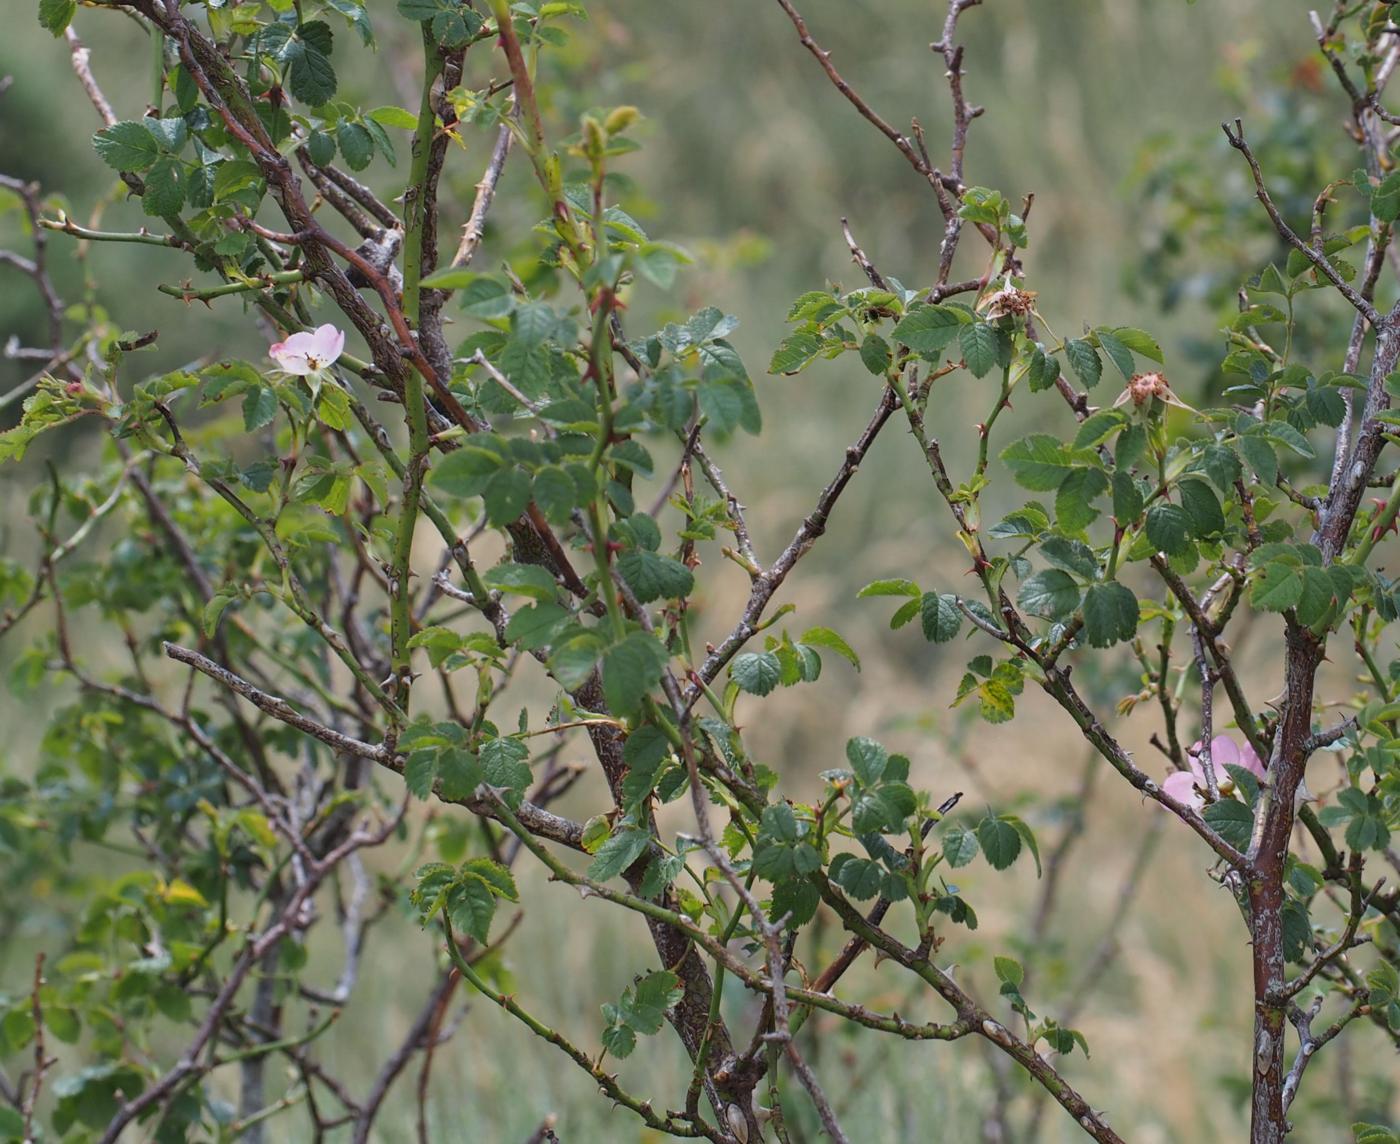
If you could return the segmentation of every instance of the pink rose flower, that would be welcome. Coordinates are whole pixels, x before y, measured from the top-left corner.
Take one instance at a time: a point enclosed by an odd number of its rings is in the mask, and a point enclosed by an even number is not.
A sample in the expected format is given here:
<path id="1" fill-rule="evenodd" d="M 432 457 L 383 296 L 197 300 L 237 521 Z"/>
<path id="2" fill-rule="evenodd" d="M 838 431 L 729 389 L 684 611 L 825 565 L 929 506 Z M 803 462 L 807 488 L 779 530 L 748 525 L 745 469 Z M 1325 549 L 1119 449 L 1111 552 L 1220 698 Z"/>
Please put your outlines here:
<path id="1" fill-rule="evenodd" d="M 346 335 L 332 324 L 325 324 L 310 332 L 303 331 L 291 334 L 285 341 L 273 344 L 268 353 L 286 373 L 299 376 L 308 376 L 316 373 L 334 363 L 342 353 Z"/>
<path id="2" fill-rule="evenodd" d="M 1234 782 L 1226 767 L 1231 765 L 1243 768 L 1262 780 L 1265 776 L 1265 766 L 1249 743 L 1238 744 L 1229 735 L 1220 735 L 1213 738 L 1210 746 L 1212 766 L 1221 794 L 1228 795 L 1234 791 Z M 1168 776 L 1162 784 L 1162 789 L 1177 801 L 1199 812 L 1204 807 L 1207 784 L 1205 772 L 1199 757 L 1203 743 L 1197 741 L 1186 751 L 1190 770 L 1176 772 Z"/>

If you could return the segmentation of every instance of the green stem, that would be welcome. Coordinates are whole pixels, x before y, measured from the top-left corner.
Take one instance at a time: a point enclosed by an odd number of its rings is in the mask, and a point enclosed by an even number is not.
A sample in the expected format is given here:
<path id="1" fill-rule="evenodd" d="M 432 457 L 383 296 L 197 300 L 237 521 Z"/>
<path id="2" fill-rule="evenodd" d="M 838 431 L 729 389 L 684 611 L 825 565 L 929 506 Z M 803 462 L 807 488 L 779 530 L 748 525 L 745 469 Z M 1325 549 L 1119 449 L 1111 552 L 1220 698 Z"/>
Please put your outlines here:
<path id="1" fill-rule="evenodd" d="M 152 24 L 151 33 L 153 49 L 152 66 L 152 107 L 155 119 L 161 118 L 165 83 L 164 33 Z"/>
<path id="2" fill-rule="evenodd" d="M 219 1057 L 218 1066 L 222 1066 L 301 1046 L 318 1038 L 338 1019 L 342 1011 L 338 1008 L 332 1010 L 322 1022 L 305 1033 L 290 1036 L 274 1041 L 260 1042 L 227 1056 Z"/>
<path id="3" fill-rule="evenodd" d="M 980 477 L 984 475 L 989 463 L 989 447 L 992 428 L 1003 410 L 1009 407 L 1009 399 L 1013 386 L 1010 376 L 1010 364 L 1004 369 L 999 397 L 995 406 L 981 430 L 979 445 L 979 453 L 976 474 Z"/>
<path id="4" fill-rule="evenodd" d="M 620 640 L 626 635 L 626 626 L 611 573 L 611 555 L 608 542 L 606 493 L 600 491 L 589 504 L 590 525 L 593 535 L 594 556 L 599 578 L 599 592 L 604 601 L 614 639 Z"/>
<path id="5" fill-rule="evenodd" d="M 406 372 L 403 400 L 409 435 L 409 459 L 403 474 L 403 494 L 393 548 L 390 581 L 391 666 L 397 684 L 396 697 L 401 708 L 407 713 L 412 678 L 410 641 L 412 634 L 411 558 L 414 535 L 421 509 L 422 485 L 430 445 L 422 377 L 417 370 Z M 404 198 L 404 238 L 402 308 L 408 323 L 417 326 L 420 308 L 426 190 L 429 163 L 437 120 L 432 101 L 432 84 L 442 70 L 442 59 L 425 23 L 422 32 L 425 64 L 417 126 L 414 137 L 408 184 Z"/>
<path id="6" fill-rule="evenodd" d="M 1364 564 L 1376 544 L 1395 519 L 1400 507 L 1400 472 L 1397 472 L 1386 501 L 1355 550 L 1343 562 L 1359 566 Z"/>
<path id="7" fill-rule="evenodd" d="M 305 274 L 300 269 L 257 276 L 258 277 L 232 281 L 217 287 L 197 290 L 158 283 L 157 288 L 161 293 L 186 301 L 206 301 L 235 294 L 266 289 L 279 285 L 287 285 L 305 281 Z"/>
<path id="8" fill-rule="evenodd" d="M 547 152 L 542 120 L 531 73 L 515 30 L 510 10 L 510 0 L 489 0 L 501 42 L 511 71 L 513 92 L 525 129 L 518 135 L 540 183 L 549 198 L 557 231 L 574 258 L 580 277 L 582 273 L 581 259 L 584 243 L 568 201 L 564 196 L 562 170 L 557 156 Z"/>
<path id="9" fill-rule="evenodd" d="M 113 232 L 96 230 L 78 225 L 65 217 L 58 219 L 39 219 L 39 225 L 45 229 L 54 231 L 89 241 L 142 244 L 169 247 L 182 247 L 186 244 L 175 236 L 150 233 L 145 231 L 133 232 Z"/>

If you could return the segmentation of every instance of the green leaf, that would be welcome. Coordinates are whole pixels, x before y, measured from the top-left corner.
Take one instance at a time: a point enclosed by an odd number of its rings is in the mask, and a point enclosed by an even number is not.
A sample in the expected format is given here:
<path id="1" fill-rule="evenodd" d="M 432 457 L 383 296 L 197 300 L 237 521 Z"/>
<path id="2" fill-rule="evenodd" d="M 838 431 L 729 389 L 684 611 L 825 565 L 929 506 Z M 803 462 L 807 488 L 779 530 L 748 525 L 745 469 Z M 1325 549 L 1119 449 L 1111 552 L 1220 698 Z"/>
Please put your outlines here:
<path id="1" fill-rule="evenodd" d="M 432 469 L 429 476 L 430 483 L 450 495 L 462 497 L 481 495 L 490 477 L 506 463 L 504 458 L 499 452 L 469 444 L 443 457 Z"/>
<path id="2" fill-rule="evenodd" d="M 1259 431 L 1276 444 L 1284 446 L 1297 455 L 1306 458 L 1313 458 L 1317 453 L 1305 436 L 1289 422 L 1280 420 L 1273 420 L 1262 423 Z"/>
<path id="3" fill-rule="evenodd" d="M 1040 549 L 1040 553 L 1051 565 L 1077 576 L 1082 579 L 1091 581 L 1097 578 L 1099 569 L 1098 561 L 1092 549 L 1081 541 L 1055 536 L 1046 539 Z"/>
<path id="4" fill-rule="evenodd" d="M 1186 510 L 1178 505 L 1163 501 L 1153 505 L 1146 514 L 1146 535 L 1157 550 L 1171 556 L 1185 554 L 1191 547 L 1190 534 L 1192 521 Z"/>
<path id="5" fill-rule="evenodd" d="M 470 935 L 483 945 L 488 942 L 490 925 L 496 909 L 495 897 L 485 883 L 477 879 L 462 879 L 448 890 L 445 903 L 445 911 L 453 927 L 460 932 Z"/>
<path id="6" fill-rule="evenodd" d="M 430 25 L 433 37 L 444 48 L 450 50 L 463 47 L 482 27 L 483 19 L 478 13 L 464 7 L 458 7 L 440 12 L 433 18 Z M 543 38 L 544 28 L 536 33 Z"/>
<path id="7" fill-rule="evenodd" d="M 527 763 L 528 747 L 519 738 L 499 737 L 487 741 L 481 746 L 480 757 L 484 772 L 484 781 L 507 792 L 506 802 L 512 806 L 518 805 L 532 777 Z"/>
<path id="8" fill-rule="evenodd" d="M 1303 584 L 1301 569 L 1283 562 L 1275 561 L 1266 564 L 1257 571 L 1251 588 L 1250 599 L 1254 606 L 1268 611 L 1281 612 L 1291 608 L 1298 603 L 1302 596 Z"/>
<path id="9" fill-rule="evenodd" d="M 690 569 L 677 560 L 644 550 L 637 549 L 622 553 L 617 560 L 618 571 L 640 603 L 649 603 L 662 598 L 673 599 L 688 596 L 693 589 L 694 579 Z"/>
<path id="10" fill-rule="evenodd" d="M 907 579 L 900 578 L 896 579 L 885 579 L 873 581 L 861 588 L 857 595 L 858 599 L 875 596 L 892 596 L 915 597 L 920 596 L 920 588 L 916 583 Z"/>
<path id="11" fill-rule="evenodd" d="M 967 865 L 975 858 L 979 850 L 977 837 L 974 832 L 960 825 L 954 824 L 945 832 L 942 842 L 943 855 L 951 867 L 959 868 Z"/>
<path id="12" fill-rule="evenodd" d="M 1400 216 L 1400 170 L 1389 174 L 1371 189 L 1371 211 L 1380 222 L 1395 222 Z"/>
<path id="13" fill-rule="evenodd" d="M 619 1059 L 625 1059 L 634 1051 L 637 1043 L 637 1036 L 634 1030 L 624 1024 L 611 1024 L 604 1028 L 601 1039 L 604 1049 L 612 1056 Z"/>
<path id="14" fill-rule="evenodd" d="M 1073 448 L 1078 449 L 1097 446 L 1126 424 L 1129 418 L 1120 410 L 1111 408 L 1097 411 L 1082 422 L 1073 440 Z"/>
<path id="15" fill-rule="evenodd" d="M 963 621 L 962 613 L 957 606 L 956 597 L 950 594 L 925 593 L 921 598 L 919 609 L 922 629 L 926 639 L 938 643 L 950 642 L 958 633 Z"/>
<path id="16" fill-rule="evenodd" d="M 1023 845 L 1020 835 L 1011 824 L 991 816 L 986 816 L 977 828 L 977 838 L 983 852 L 989 863 L 997 870 L 1005 870 L 1016 860 Z"/>
<path id="17" fill-rule="evenodd" d="M 868 788 L 879 783 L 889 763 L 889 757 L 883 746 L 874 740 L 864 737 L 858 737 L 848 740 L 846 746 L 846 755 L 858 780 Z"/>
<path id="18" fill-rule="evenodd" d="M 613 712 L 620 715 L 628 715 L 636 711 L 649 690 L 659 681 L 669 659 L 667 651 L 654 636 L 642 631 L 634 631 L 606 650 L 602 658 L 604 693 Z"/>
<path id="19" fill-rule="evenodd" d="M 1120 434 L 1115 449 L 1114 462 L 1116 467 L 1125 471 L 1130 470 L 1142 456 L 1146 449 L 1147 441 L 1146 427 L 1140 422 L 1132 422 Z"/>
<path id="20" fill-rule="evenodd" d="M 71 22 L 76 12 L 76 0 L 40 0 L 38 13 L 40 24 L 55 37 L 61 37 Z"/>
<path id="21" fill-rule="evenodd" d="M 1085 621 L 1085 634 L 1092 647 L 1105 648 L 1117 642 L 1130 640 L 1136 632 L 1139 619 L 1139 606 L 1136 597 L 1126 586 L 1116 581 L 1090 585 L 1085 595 L 1082 607 Z"/>
<path id="22" fill-rule="evenodd" d="M 1072 339 L 1065 344 L 1066 357 L 1077 376 L 1086 389 L 1092 389 L 1099 383 L 1102 371 L 1102 363 L 1096 350 L 1086 339 Z"/>
<path id="23" fill-rule="evenodd" d="M 438 759 L 437 774 L 441 784 L 441 796 L 447 800 L 468 799 L 485 780 L 485 774 L 478 757 L 469 751 L 458 747 L 449 747 L 442 750 Z"/>
<path id="24" fill-rule="evenodd" d="M 688 253 L 669 244 L 652 242 L 638 246 L 633 255 L 634 263 L 639 273 L 647 280 L 661 289 L 668 290 L 673 286 L 680 266 L 690 264 L 693 260 Z"/>
<path id="25" fill-rule="evenodd" d="M 1249 808 L 1242 803 L 1232 799 L 1222 799 L 1205 807 L 1202 813 L 1204 820 L 1229 844 L 1242 851 L 1248 848 L 1253 828 L 1253 816 Z"/>
<path id="26" fill-rule="evenodd" d="M 185 203 L 186 172 L 180 161 L 172 156 L 161 156 L 145 173 L 145 191 L 142 197 L 142 207 L 146 214 L 158 217 L 165 217 L 177 215 Z"/>
<path id="27" fill-rule="evenodd" d="M 386 127 L 391 127 L 408 130 L 416 129 L 417 121 L 416 116 L 411 112 L 398 106 L 386 105 L 374 109 L 366 113 L 367 117 Z M 424 280 L 422 284 L 426 285 L 428 281 Z M 449 270 L 444 273 L 453 273 Z"/>
<path id="28" fill-rule="evenodd" d="M 885 374 L 891 364 L 891 351 L 885 339 L 876 334 L 872 333 L 866 336 L 862 342 L 859 353 L 862 362 L 870 373 L 878 376 Z"/>
<path id="29" fill-rule="evenodd" d="M 512 874 L 506 867 L 497 862 L 485 857 L 476 857 L 466 860 L 461 869 L 462 875 L 479 878 L 486 883 L 494 895 L 513 902 L 519 900 L 518 888 Z"/>
<path id="30" fill-rule="evenodd" d="M 738 426 L 751 433 L 759 432 L 761 420 L 750 383 L 744 378 L 723 376 L 701 382 L 696 394 L 700 409 L 708 421 L 708 427 L 721 433 L 728 433 Z"/>
<path id="31" fill-rule="evenodd" d="M 861 666 L 859 656 L 844 638 L 832 629 L 825 627 L 813 627 L 804 632 L 800 638 L 800 644 L 810 647 L 820 647 L 828 649 L 843 657 L 859 671 Z"/>
<path id="32" fill-rule="evenodd" d="M 848 859 L 838 865 L 834 861 L 832 865 L 832 877 L 854 898 L 861 901 L 866 901 L 878 895 L 885 881 L 883 868 L 877 863 L 867 859 L 861 859 L 849 854 L 842 854 L 837 857 Z"/>
<path id="33" fill-rule="evenodd" d="M 567 611 L 552 603 L 539 603 L 517 610 L 512 614 L 505 631 L 506 639 L 512 643 L 518 642 L 524 650 L 530 651 L 547 646 L 561 626 L 569 617 Z"/>
<path id="34" fill-rule="evenodd" d="M 1220 491 L 1228 494 L 1232 490 L 1234 482 L 1240 478 L 1242 471 L 1240 459 L 1229 446 L 1213 443 L 1206 446 L 1195 466 L 1205 473 Z"/>
<path id="35" fill-rule="evenodd" d="M 1070 456 L 1063 443 L 1051 435 L 1035 433 L 1012 443 L 1001 453 L 1001 459 L 1007 466 L 1018 484 L 1033 491 L 1056 490 L 1071 470 Z"/>
<path id="36" fill-rule="evenodd" d="M 1110 359 L 1127 381 L 1134 375 L 1134 362 L 1132 354 L 1128 347 L 1110 332 L 1105 330 L 1095 331 L 1100 348 Z"/>
<path id="37" fill-rule="evenodd" d="M 1275 448 L 1271 442 L 1258 435 L 1247 435 L 1241 437 L 1237 442 L 1239 449 L 1245 460 L 1264 486 L 1274 486 L 1278 476 L 1278 460 Z"/>
<path id="38" fill-rule="evenodd" d="M 532 487 L 530 475 L 523 469 L 514 466 L 500 469 L 487 482 L 483 492 L 483 500 L 489 523 L 503 526 L 520 517 L 530 503 Z"/>
<path id="39" fill-rule="evenodd" d="M 1079 605 L 1081 597 L 1081 589 L 1075 580 L 1065 572 L 1058 569 L 1049 569 L 1033 575 L 1022 584 L 1018 596 L 1018 601 L 1022 609 L 1034 615 L 1053 620 L 1060 620 L 1072 615 Z"/>
<path id="40" fill-rule="evenodd" d="M 329 58 L 332 47 L 332 30 L 324 21 L 316 20 L 299 26 L 294 34 L 301 43 L 301 50 L 291 55 L 288 87 L 294 97 L 311 106 L 318 106 L 329 101 L 335 95 L 337 88 L 336 74 Z"/>
<path id="41" fill-rule="evenodd" d="M 278 408 L 278 404 L 275 391 L 267 387 L 259 386 L 246 392 L 242 405 L 242 409 L 245 431 L 252 432 L 269 424 L 275 419 Z"/>
<path id="42" fill-rule="evenodd" d="M 373 156 L 373 140 L 368 130 L 361 124 L 344 119 L 338 126 L 336 132 L 336 140 L 341 152 L 351 169 L 358 171 L 368 166 Z"/>
<path id="43" fill-rule="evenodd" d="M 1101 469 L 1087 467 L 1074 468 L 1058 487 L 1055 504 L 1056 520 L 1061 529 L 1068 533 L 1078 533 L 1087 528 L 1101 513 L 1092 503 L 1107 489 L 1109 481 Z"/>
<path id="44" fill-rule="evenodd" d="M 1019 962 L 1009 957 L 994 956 L 994 969 L 999 981 L 1019 989 L 1024 980 L 1024 969 Z"/>
<path id="45" fill-rule="evenodd" d="M 768 839 L 783 843 L 796 841 L 799 836 L 798 824 L 791 806 L 784 801 L 766 806 L 761 815 L 761 833 Z"/>
<path id="46" fill-rule="evenodd" d="M 143 123 L 134 121 L 121 121 L 97 132 L 93 137 L 93 144 L 98 154 L 107 165 L 119 171 L 145 171 L 161 156 L 161 148 L 156 139 Z"/>
<path id="47" fill-rule="evenodd" d="M 420 748 L 409 753 L 405 762 L 404 773 L 405 785 L 412 795 L 420 799 L 426 799 L 432 791 L 432 786 L 437 774 L 438 751 L 433 748 Z"/>
<path id="48" fill-rule="evenodd" d="M 777 687 L 781 676 L 781 666 L 777 656 L 770 652 L 751 653 L 737 655 L 729 669 L 730 678 L 744 691 L 759 696 L 765 696 Z"/>
<path id="49" fill-rule="evenodd" d="M 967 368 L 978 378 L 983 377 L 996 366 L 999 358 L 1000 338 L 996 329 L 988 323 L 980 322 L 963 326 L 959 334 L 959 343 Z"/>
<path id="50" fill-rule="evenodd" d="M 1213 489 L 1203 480 L 1183 479 L 1178 486 L 1183 508 L 1189 517 L 1192 535 L 1202 539 L 1212 538 L 1219 535 L 1225 529 L 1225 519 L 1221 504 Z"/>
<path id="51" fill-rule="evenodd" d="M 548 465 L 541 468 L 535 473 L 532 484 L 532 498 L 549 521 L 555 524 L 566 524 L 579 500 L 576 484 L 567 472 L 558 465 Z"/>
<path id="52" fill-rule="evenodd" d="M 805 330 L 799 330 L 788 336 L 774 353 L 769 366 L 769 373 L 792 375 L 800 371 L 813 360 L 823 347 L 824 341 L 819 335 Z"/>
<path id="53" fill-rule="evenodd" d="M 1336 594 L 1334 582 L 1325 569 L 1305 566 L 1302 571 L 1302 589 L 1296 606 L 1298 622 L 1306 626 L 1311 626 L 1320 622 L 1328 616 L 1336 600 Z"/>
<path id="54" fill-rule="evenodd" d="M 397 9 L 400 15 L 410 20 L 421 22 L 431 20 L 441 12 L 452 8 L 452 0 L 398 0 Z"/>
<path id="55" fill-rule="evenodd" d="M 928 305 L 911 310 L 892 330 L 891 335 L 895 341 L 920 354 L 933 355 L 940 353 L 957 337 L 960 329 L 967 321 L 966 315 L 952 308 L 939 305 Z"/>
<path id="56" fill-rule="evenodd" d="M 1165 362 L 1163 352 L 1156 340 L 1149 334 L 1142 330 L 1129 327 L 1117 327 L 1110 333 L 1114 339 L 1135 353 L 1159 363 Z M 1102 341 L 1102 331 L 1100 337 Z"/>
<path id="57" fill-rule="evenodd" d="M 535 565 L 504 563 L 489 570 L 482 578 L 488 587 L 496 588 L 504 592 L 518 594 L 542 601 L 553 602 L 557 595 L 557 586 L 553 576 L 545 568 Z"/>
<path id="58" fill-rule="evenodd" d="M 1138 482 L 1127 472 L 1116 469 L 1112 476 L 1113 504 L 1113 517 L 1120 526 L 1127 527 L 1136 521 L 1142 514 L 1144 507 L 1144 499 Z"/>
<path id="59" fill-rule="evenodd" d="M 651 836 L 645 831 L 633 828 L 623 830 L 613 834 L 599 847 L 586 873 L 592 881 L 605 882 L 625 871 L 647 850 Z"/>
<path id="60" fill-rule="evenodd" d="M 684 994 L 679 977 L 670 971 L 661 970 L 647 975 L 639 980 L 624 993 L 620 1007 L 625 1024 L 637 1032 L 646 1035 L 653 1035 L 661 1030 L 664 1024 L 666 1011 L 679 1002 Z"/>
<path id="61" fill-rule="evenodd" d="M 217 629 L 220 618 L 230 605 L 237 599 L 236 595 L 229 594 L 226 590 L 213 595 L 203 607 L 201 617 L 201 626 L 206 636 L 212 638 Z"/>
<path id="62" fill-rule="evenodd" d="M 1016 830 L 1022 841 L 1033 857 L 1036 867 L 1037 877 L 1042 876 L 1042 868 L 1038 845 L 1035 835 L 1028 824 L 1016 815 L 1001 815 L 1003 821 L 1007 822 Z"/>

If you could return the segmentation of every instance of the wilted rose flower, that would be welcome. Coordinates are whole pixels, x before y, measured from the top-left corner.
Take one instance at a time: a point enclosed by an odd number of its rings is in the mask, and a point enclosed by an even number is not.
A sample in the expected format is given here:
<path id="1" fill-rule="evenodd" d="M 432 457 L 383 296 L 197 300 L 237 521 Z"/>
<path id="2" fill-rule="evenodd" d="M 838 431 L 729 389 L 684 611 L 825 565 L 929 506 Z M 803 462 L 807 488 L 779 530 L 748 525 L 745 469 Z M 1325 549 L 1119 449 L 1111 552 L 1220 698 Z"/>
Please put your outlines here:
<path id="1" fill-rule="evenodd" d="M 285 372 L 299 376 L 308 376 L 316 373 L 334 363 L 342 353 L 346 335 L 332 324 L 324 324 L 313 331 L 292 333 L 285 341 L 273 344 L 269 350 L 269 354 Z"/>
<path id="2" fill-rule="evenodd" d="M 1024 316 L 1033 310 L 1037 292 L 1017 289 L 1008 283 L 1005 287 L 984 297 L 977 306 L 988 320 L 1011 316 L 1016 317 Z"/>
<path id="3" fill-rule="evenodd" d="M 1210 747 L 1212 766 L 1221 795 L 1228 795 L 1234 791 L 1234 782 L 1226 767 L 1240 766 L 1262 780 L 1265 776 L 1265 766 L 1249 743 L 1238 744 L 1229 735 L 1219 735 L 1212 739 Z M 1198 740 L 1186 751 L 1190 770 L 1176 772 L 1167 777 L 1162 784 L 1163 790 L 1179 802 L 1197 811 L 1204 807 L 1207 782 L 1200 756 L 1202 743 Z"/>
<path id="4" fill-rule="evenodd" d="M 1114 401 L 1114 408 L 1119 407 L 1131 401 L 1135 408 L 1141 408 L 1155 398 L 1169 405 L 1195 412 L 1193 408 L 1184 402 L 1174 394 L 1166 378 L 1161 372 L 1153 372 L 1133 375 L 1118 398 Z"/>

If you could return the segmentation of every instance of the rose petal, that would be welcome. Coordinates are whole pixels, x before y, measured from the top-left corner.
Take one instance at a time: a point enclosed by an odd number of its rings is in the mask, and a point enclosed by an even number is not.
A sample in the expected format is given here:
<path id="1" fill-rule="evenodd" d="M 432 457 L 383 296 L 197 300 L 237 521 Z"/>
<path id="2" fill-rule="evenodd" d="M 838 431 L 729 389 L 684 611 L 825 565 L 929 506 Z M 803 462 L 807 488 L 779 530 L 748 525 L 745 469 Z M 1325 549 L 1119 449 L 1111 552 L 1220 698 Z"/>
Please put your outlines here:
<path id="1" fill-rule="evenodd" d="M 313 354 L 323 366 L 333 363 L 342 353 L 345 342 L 345 333 L 329 323 L 318 328 L 315 332 L 316 347 Z"/>
<path id="2" fill-rule="evenodd" d="M 1162 783 L 1162 789 L 1178 802 L 1198 811 L 1204 806 L 1204 800 L 1197 791 L 1195 779 L 1190 771 L 1178 771 L 1168 776 Z"/>
<path id="3" fill-rule="evenodd" d="M 1201 740 L 1196 740 L 1187 750 L 1187 759 L 1191 773 L 1200 785 L 1205 786 L 1206 782 L 1204 770 L 1199 758 L 1203 745 Z"/>
<path id="4" fill-rule="evenodd" d="M 1250 771 L 1262 780 L 1266 773 L 1266 766 L 1252 746 L 1246 741 L 1239 745 L 1240 765 Z"/>
<path id="5" fill-rule="evenodd" d="M 309 376 L 334 363 L 344 350 L 345 333 L 328 322 L 313 331 L 299 331 L 288 336 L 285 341 L 276 343 L 269 348 L 269 354 L 286 373 L 301 376 Z"/>
<path id="6" fill-rule="evenodd" d="M 1242 766 L 1240 749 L 1232 737 L 1225 735 L 1220 735 L 1213 738 L 1211 742 L 1211 754 L 1213 766 L 1218 776 L 1229 777 L 1225 767 L 1232 765 Z"/>

